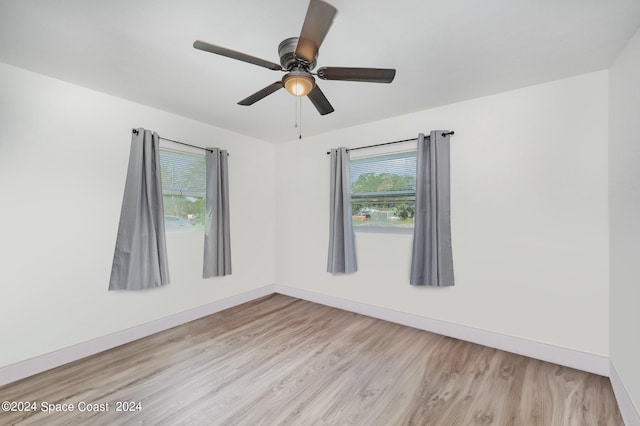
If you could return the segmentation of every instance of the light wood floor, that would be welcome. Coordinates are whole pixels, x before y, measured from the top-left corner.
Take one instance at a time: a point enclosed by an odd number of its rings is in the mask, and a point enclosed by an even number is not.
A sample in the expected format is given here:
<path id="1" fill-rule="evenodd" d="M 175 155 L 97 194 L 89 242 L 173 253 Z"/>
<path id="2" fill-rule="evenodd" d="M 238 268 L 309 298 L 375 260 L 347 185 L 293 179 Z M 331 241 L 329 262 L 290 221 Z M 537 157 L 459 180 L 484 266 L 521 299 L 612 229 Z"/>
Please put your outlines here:
<path id="1" fill-rule="evenodd" d="M 609 381 L 603 377 L 280 295 L 272 295 L 0 388 L 0 400 L 75 404 L 76 412 L 48 415 L 40 411 L 20 413 L 0 413 L 0 424 L 85 425 L 193 425 L 202 424 L 255 425 L 259 424 L 326 425 L 356 424 L 365 425 L 623 425 Z M 77 411 L 79 402 L 109 404 L 109 412 L 90 413 Z M 141 411 L 115 412 L 117 401 L 140 401 Z"/>

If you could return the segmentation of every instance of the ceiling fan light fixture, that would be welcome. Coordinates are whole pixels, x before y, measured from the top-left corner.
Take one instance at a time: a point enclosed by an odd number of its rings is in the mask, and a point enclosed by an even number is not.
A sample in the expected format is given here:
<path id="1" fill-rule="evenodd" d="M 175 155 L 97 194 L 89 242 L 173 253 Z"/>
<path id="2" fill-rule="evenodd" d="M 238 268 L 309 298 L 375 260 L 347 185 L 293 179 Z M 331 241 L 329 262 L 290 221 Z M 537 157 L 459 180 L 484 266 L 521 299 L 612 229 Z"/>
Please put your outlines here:
<path id="1" fill-rule="evenodd" d="M 291 95 L 299 97 L 306 96 L 312 91 L 315 86 L 315 80 L 309 73 L 297 71 L 293 71 L 283 77 L 283 84 L 285 88 Z"/>

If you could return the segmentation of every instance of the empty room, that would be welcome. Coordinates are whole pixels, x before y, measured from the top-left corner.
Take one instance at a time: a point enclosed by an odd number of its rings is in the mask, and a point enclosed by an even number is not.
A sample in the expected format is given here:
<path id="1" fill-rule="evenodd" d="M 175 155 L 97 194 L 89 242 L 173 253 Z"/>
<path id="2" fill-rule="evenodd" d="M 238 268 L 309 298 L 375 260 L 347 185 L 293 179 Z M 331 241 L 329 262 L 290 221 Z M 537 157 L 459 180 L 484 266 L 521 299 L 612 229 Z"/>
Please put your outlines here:
<path id="1" fill-rule="evenodd" d="M 640 50 L 640 4 L 637 0 L 481 1 L 282 0 L 88 1 L 1 0 L 0 5 L 0 227 L 0 425 L 588 425 L 640 425 Z"/>

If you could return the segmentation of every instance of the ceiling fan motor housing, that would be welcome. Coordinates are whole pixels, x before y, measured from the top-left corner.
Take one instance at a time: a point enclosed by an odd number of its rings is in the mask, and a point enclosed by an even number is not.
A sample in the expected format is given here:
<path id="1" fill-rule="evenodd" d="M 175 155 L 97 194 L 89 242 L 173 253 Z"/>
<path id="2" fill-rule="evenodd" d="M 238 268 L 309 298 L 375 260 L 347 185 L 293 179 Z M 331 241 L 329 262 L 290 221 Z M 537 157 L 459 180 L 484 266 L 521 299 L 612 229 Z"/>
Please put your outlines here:
<path id="1" fill-rule="evenodd" d="M 310 64 L 294 55 L 298 44 L 298 37 L 292 37 L 284 40 L 279 44 L 278 51 L 280 59 L 280 63 L 285 70 L 290 70 L 301 67 L 311 70 L 316 66 L 316 58 Z"/>

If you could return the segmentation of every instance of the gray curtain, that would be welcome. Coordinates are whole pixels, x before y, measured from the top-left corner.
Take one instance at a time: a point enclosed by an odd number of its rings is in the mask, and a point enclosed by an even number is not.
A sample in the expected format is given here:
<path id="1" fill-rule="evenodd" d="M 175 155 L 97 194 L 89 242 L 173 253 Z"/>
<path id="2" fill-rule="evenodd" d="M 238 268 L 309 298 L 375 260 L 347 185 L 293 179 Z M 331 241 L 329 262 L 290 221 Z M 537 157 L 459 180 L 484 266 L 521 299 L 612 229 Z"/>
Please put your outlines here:
<path id="1" fill-rule="evenodd" d="M 139 290 L 161 286 L 169 283 L 169 278 L 164 225 L 164 215 L 159 158 L 159 137 L 157 133 L 140 128 L 132 136 L 129 161 L 117 238 L 109 286 L 109 290 Z"/>
<path id="2" fill-rule="evenodd" d="M 206 213 L 205 230 L 203 278 L 228 275 L 232 273 L 231 262 L 229 205 L 228 174 L 228 158 L 227 151 L 216 148 L 207 148 L 206 157 Z"/>
<path id="3" fill-rule="evenodd" d="M 357 271 L 355 248 L 355 239 L 352 225 L 351 202 L 349 171 L 349 154 L 346 148 L 331 149 L 330 156 L 330 227 L 328 261 L 327 271 L 331 273 L 351 273 Z"/>
<path id="4" fill-rule="evenodd" d="M 450 216 L 450 154 L 449 135 L 442 136 L 446 131 L 439 130 L 431 132 L 429 138 L 419 133 L 417 156 L 415 221 L 410 281 L 410 285 L 443 286 L 450 286 L 454 285 Z"/>

